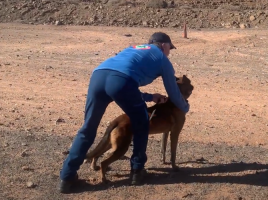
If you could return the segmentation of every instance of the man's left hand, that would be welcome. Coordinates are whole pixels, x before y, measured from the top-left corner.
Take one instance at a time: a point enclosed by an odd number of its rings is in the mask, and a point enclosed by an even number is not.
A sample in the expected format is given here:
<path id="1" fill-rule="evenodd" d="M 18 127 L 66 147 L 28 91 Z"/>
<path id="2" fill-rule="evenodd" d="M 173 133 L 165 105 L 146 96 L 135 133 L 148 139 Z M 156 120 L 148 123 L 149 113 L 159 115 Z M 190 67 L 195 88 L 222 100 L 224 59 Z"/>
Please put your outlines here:
<path id="1" fill-rule="evenodd" d="M 161 95 L 161 94 L 156 93 L 151 95 L 153 95 L 153 102 L 157 103 L 158 104 L 165 103 L 167 101 L 167 97 L 165 95 Z"/>

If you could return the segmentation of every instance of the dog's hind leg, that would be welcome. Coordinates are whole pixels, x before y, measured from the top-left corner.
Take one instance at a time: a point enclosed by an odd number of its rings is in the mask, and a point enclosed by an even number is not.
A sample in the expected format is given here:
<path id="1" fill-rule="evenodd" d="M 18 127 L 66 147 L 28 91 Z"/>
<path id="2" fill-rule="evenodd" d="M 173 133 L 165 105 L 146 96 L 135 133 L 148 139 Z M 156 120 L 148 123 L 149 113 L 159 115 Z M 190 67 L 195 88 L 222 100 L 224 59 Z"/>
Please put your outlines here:
<path id="1" fill-rule="evenodd" d="M 108 145 L 103 149 L 95 155 L 94 156 L 91 161 L 91 163 L 90 168 L 95 171 L 99 170 L 100 168 L 100 166 L 97 166 L 97 162 L 100 156 L 101 156 L 112 147 L 111 146 L 110 144 Z"/>
<path id="2" fill-rule="evenodd" d="M 164 132 L 162 135 L 161 149 L 162 157 L 162 163 L 165 164 L 166 164 L 166 148 L 169 134 L 169 130 L 168 132 Z"/>
<path id="3" fill-rule="evenodd" d="M 109 165 L 122 157 L 127 151 L 129 147 L 129 145 L 125 145 L 124 147 L 120 148 L 120 147 L 116 149 L 112 152 L 111 153 L 105 160 L 101 162 L 101 179 L 103 183 L 106 183 L 107 181 L 105 174 L 106 174 L 107 169 Z"/>

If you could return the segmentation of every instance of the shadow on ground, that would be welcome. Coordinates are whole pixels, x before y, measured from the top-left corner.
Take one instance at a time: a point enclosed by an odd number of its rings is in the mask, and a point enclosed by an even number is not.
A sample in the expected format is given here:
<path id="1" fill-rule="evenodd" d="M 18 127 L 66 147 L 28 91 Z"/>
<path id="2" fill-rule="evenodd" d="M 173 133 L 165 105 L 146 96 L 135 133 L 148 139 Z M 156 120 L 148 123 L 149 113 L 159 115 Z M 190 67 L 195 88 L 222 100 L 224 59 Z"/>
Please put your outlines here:
<path id="1" fill-rule="evenodd" d="M 223 143 L 219 144 L 209 144 L 193 142 L 181 142 L 179 146 L 177 160 L 181 170 L 178 172 L 173 172 L 169 164 L 163 165 L 160 161 L 159 148 L 160 150 L 160 142 L 155 140 L 150 140 L 147 151 L 148 155 L 148 161 L 146 165 L 148 170 L 145 184 L 150 186 L 165 185 L 174 185 L 182 183 L 187 184 L 194 184 L 201 189 L 204 182 L 218 187 L 225 183 L 252 186 L 268 186 L 268 168 L 267 149 L 261 147 L 245 146 L 229 146 Z M 27 190 L 26 185 L 27 181 L 31 181 L 36 185 L 34 191 L 40 192 L 40 199 L 44 199 L 48 194 L 52 198 L 56 199 L 61 196 L 57 193 L 57 188 L 59 181 L 59 173 L 66 155 L 63 154 L 69 147 L 72 138 L 68 137 L 44 133 L 33 133 L 4 131 L 0 131 L 3 144 L 9 144 L 4 146 L 0 155 L 1 164 L 0 185 L 0 189 L 4 191 L 4 197 L 9 197 L 14 196 L 12 189 L 21 188 L 25 195 L 33 191 Z M 82 165 L 79 173 L 81 180 L 74 191 L 76 193 L 80 193 L 106 190 L 110 188 L 124 188 L 129 185 L 129 177 L 128 162 L 128 158 L 131 153 L 131 147 L 124 158 L 116 162 L 111 165 L 111 171 L 107 172 L 107 179 L 112 181 L 107 184 L 98 183 L 88 184 L 85 178 L 90 177 L 94 177 L 98 180 L 99 176 L 99 172 L 89 171 L 89 165 Z M 250 195 L 251 186 L 246 192 Z M 170 157 L 169 150 L 166 157 Z M 99 141 L 99 137 L 95 143 Z"/>
<path id="2" fill-rule="evenodd" d="M 169 168 L 148 168 L 148 173 L 146 177 L 144 184 L 157 185 L 176 184 L 183 183 L 222 183 L 239 184 L 243 184 L 259 186 L 268 186 L 268 164 L 248 163 L 230 163 L 228 164 L 217 164 L 213 166 L 209 167 L 191 168 L 180 168 L 180 172 L 174 172 Z M 77 193 L 88 191 L 94 191 L 105 190 L 111 187 L 111 186 L 115 188 L 124 186 L 129 185 L 129 173 L 120 176 L 122 177 L 127 177 L 124 179 L 119 181 L 111 182 L 107 184 L 101 183 L 97 185 L 93 185 L 89 184 L 83 179 L 75 191 Z M 238 173 L 243 171 L 244 175 L 232 175 L 229 173 Z"/>

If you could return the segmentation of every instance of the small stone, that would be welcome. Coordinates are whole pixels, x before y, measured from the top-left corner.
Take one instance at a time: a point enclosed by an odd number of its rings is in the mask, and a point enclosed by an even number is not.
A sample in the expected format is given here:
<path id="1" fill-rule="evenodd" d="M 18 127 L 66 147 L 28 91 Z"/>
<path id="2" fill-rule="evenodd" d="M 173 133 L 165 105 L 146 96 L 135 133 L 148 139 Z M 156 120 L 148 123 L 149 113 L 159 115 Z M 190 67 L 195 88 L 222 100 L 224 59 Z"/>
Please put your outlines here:
<path id="1" fill-rule="evenodd" d="M 64 24 L 60 21 L 56 21 L 55 24 L 57 26 L 62 25 Z"/>
<path id="2" fill-rule="evenodd" d="M 252 116 L 256 116 L 256 114 L 252 114 Z"/>
<path id="3" fill-rule="evenodd" d="M 250 16 L 249 20 L 250 18 L 250 21 L 254 21 L 256 19 L 255 16 L 251 15 L 253 16 Z"/>
<path id="4" fill-rule="evenodd" d="M 27 188 L 34 188 L 36 186 L 33 182 L 29 181 L 26 183 Z"/>
<path id="5" fill-rule="evenodd" d="M 242 24 L 239 25 L 241 29 L 245 29 L 246 27 L 246 25 L 242 23 Z"/>
<path id="6" fill-rule="evenodd" d="M 23 166 L 22 169 L 22 170 L 29 171 L 31 169 L 27 166 Z"/>
<path id="7" fill-rule="evenodd" d="M 9 143 L 4 143 L 4 147 L 8 147 L 9 145 Z"/>
<path id="8" fill-rule="evenodd" d="M 148 26 L 148 22 L 147 21 L 143 21 L 142 24 L 144 26 Z"/>
<path id="9" fill-rule="evenodd" d="M 185 167 L 192 168 L 194 166 L 191 164 L 186 164 Z"/>
<path id="10" fill-rule="evenodd" d="M 23 157 L 27 156 L 26 150 L 25 152 L 24 150 L 21 154 L 21 157 Z"/>
<path id="11" fill-rule="evenodd" d="M 128 37 L 132 37 L 132 35 L 130 34 L 125 34 L 124 36 Z"/>
<path id="12" fill-rule="evenodd" d="M 23 146 L 27 146 L 27 144 L 25 143 L 20 144 Z"/>
<path id="13" fill-rule="evenodd" d="M 62 118 L 58 118 L 55 123 L 56 123 L 56 125 L 59 123 L 65 123 L 65 120 Z"/>

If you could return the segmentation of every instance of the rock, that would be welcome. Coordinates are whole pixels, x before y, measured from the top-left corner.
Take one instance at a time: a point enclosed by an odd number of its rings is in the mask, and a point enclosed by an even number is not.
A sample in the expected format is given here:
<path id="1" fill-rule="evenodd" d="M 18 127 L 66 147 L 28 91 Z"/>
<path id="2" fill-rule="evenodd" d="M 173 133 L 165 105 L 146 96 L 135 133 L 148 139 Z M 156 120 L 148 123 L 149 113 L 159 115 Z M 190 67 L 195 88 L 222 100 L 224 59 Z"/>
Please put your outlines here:
<path id="1" fill-rule="evenodd" d="M 126 2 L 123 0 L 110 0 L 105 3 L 103 3 L 109 6 L 119 6 L 126 5 Z"/>
<path id="2" fill-rule="evenodd" d="M 193 166 L 193 165 L 188 163 L 188 164 L 185 165 L 185 167 L 192 168 Z"/>
<path id="3" fill-rule="evenodd" d="M 251 15 L 253 16 L 250 16 L 249 20 L 252 21 L 254 21 L 256 19 L 255 16 Z"/>
<path id="4" fill-rule="evenodd" d="M 31 169 L 27 166 L 23 166 L 22 169 L 22 170 L 29 171 Z"/>
<path id="5" fill-rule="evenodd" d="M 20 144 L 23 146 L 27 146 L 27 144 L 25 143 Z"/>
<path id="6" fill-rule="evenodd" d="M 62 25 L 64 24 L 60 21 L 55 21 L 55 25 L 57 26 Z"/>
<path id="7" fill-rule="evenodd" d="M 246 27 L 246 25 L 242 23 L 238 26 L 242 29 L 245 29 Z"/>
<path id="8" fill-rule="evenodd" d="M 168 7 L 168 3 L 166 1 L 160 0 L 149 0 L 146 5 L 146 7 L 151 8 L 166 8 Z"/>
<path id="9" fill-rule="evenodd" d="M 147 21 L 143 21 L 142 24 L 143 26 L 147 27 L 148 26 L 148 22 Z"/>
<path id="10" fill-rule="evenodd" d="M 29 181 L 26 183 L 27 188 L 34 188 L 36 186 L 33 182 Z"/>
<path id="11" fill-rule="evenodd" d="M 21 153 L 21 157 L 23 157 L 27 156 L 26 150 Z"/>
<path id="12" fill-rule="evenodd" d="M 89 22 L 88 21 L 84 21 L 83 23 L 82 21 L 82 25 L 87 26 L 85 25 L 89 25 Z"/>
<path id="13" fill-rule="evenodd" d="M 124 36 L 128 37 L 132 37 L 132 35 L 130 34 L 125 34 Z"/>
<path id="14" fill-rule="evenodd" d="M 58 118 L 55 123 L 56 123 L 56 125 L 60 123 L 65 123 L 65 120 L 62 118 Z"/>

